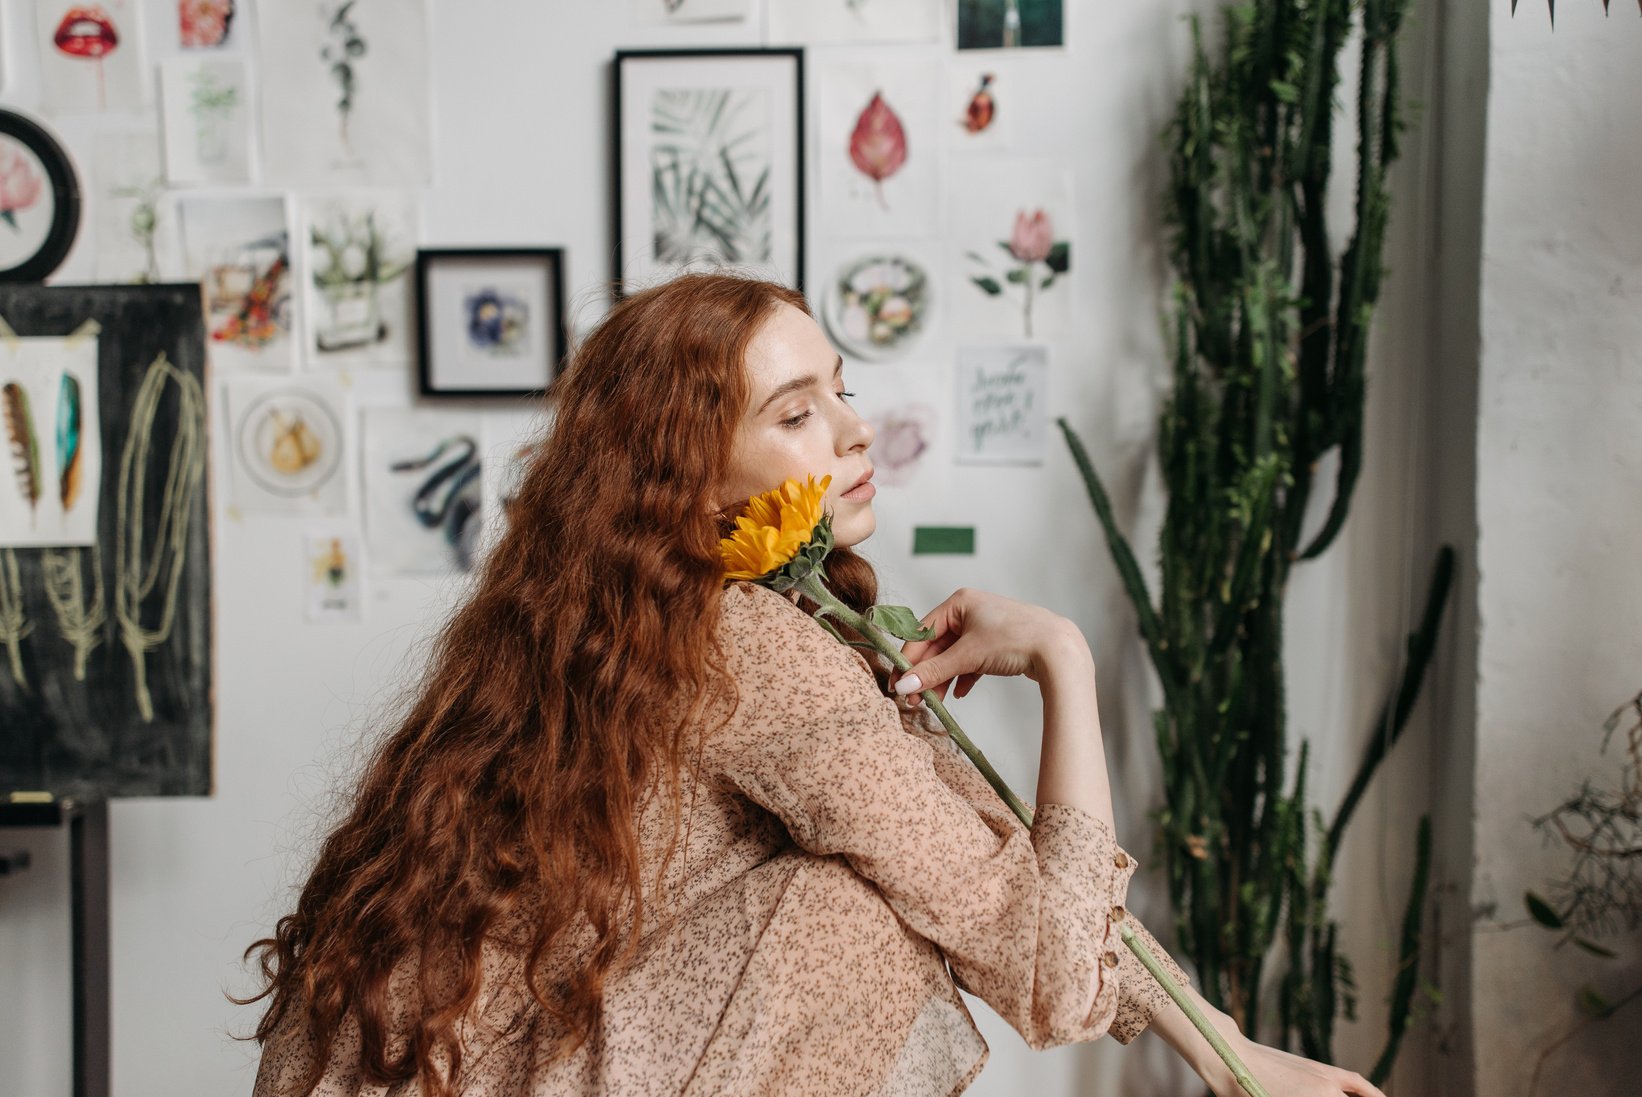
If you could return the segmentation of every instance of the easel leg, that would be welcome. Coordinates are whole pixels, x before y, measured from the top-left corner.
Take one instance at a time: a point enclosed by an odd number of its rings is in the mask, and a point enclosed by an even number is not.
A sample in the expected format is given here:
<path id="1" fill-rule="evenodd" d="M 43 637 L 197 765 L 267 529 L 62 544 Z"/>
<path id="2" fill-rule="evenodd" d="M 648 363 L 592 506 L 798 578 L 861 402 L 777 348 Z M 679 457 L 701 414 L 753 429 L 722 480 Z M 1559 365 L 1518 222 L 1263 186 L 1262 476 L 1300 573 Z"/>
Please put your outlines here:
<path id="1" fill-rule="evenodd" d="M 73 976 L 73 1092 L 76 1097 L 109 1097 L 111 1080 L 109 866 L 108 801 L 89 800 L 70 820 L 71 929 Z"/>

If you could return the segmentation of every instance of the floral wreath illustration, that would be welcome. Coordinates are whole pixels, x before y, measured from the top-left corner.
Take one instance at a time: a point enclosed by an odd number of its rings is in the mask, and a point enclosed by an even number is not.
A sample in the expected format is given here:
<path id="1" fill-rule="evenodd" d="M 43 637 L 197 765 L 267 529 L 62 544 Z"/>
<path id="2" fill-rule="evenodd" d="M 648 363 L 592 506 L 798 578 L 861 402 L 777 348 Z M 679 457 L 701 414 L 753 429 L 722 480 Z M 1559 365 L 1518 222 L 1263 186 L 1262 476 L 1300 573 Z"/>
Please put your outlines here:
<path id="1" fill-rule="evenodd" d="M 751 581 L 780 593 L 797 590 L 817 603 L 814 620 L 841 642 L 880 653 L 903 673 L 911 667 L 896 641 L 927 639 L 932 633 L 907 606 L 875 605 L 862 614 L 845 605 L 827 589 L 824 562 L 833 547 L 832 516 L 821 504 L 832 479 L 827 475 L 818 482 L 810 475 L 802 485 L 796 479 L 749 498 L 730 535 L 719 541 L 725 581 Z M 1215 1049 L 1249 1097 L 1267 1097 L 1266 1091 L 1136 934 L 1130 916 L 1118 923 L 1122 940 Z M 923 690 L 921 696 L 954 741 L 1026 827 L 1032 827 L 1033 814 L 967 736 L 933 690 Z M 864 638 L 859 641 L 847 639 L 839 625 Z"/>

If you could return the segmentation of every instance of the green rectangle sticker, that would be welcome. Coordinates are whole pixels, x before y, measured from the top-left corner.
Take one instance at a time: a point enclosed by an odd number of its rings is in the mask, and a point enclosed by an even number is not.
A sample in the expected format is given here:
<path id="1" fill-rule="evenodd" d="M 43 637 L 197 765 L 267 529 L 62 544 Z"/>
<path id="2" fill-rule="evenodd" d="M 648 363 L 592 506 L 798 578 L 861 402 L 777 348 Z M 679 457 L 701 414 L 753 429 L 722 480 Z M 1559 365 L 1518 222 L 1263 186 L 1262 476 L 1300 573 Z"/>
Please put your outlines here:
<path id="1" fill-rule="evenodd" d="M 913 555 L 943 554 L 974 555 L 974 527 L 914 527 Z"/>

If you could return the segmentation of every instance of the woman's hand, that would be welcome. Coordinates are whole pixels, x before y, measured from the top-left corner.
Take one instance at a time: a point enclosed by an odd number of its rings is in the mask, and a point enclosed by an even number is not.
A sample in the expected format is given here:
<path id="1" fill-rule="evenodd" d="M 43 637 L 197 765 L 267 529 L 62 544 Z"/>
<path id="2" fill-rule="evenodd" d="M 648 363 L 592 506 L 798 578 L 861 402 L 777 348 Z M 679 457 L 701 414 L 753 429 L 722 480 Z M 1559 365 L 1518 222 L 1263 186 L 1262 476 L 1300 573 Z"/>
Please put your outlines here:
<path id="1" fill-rule="evenodd" d="M 1384 1097 L 1383 1092 L 1356 1073 L 1256 1043 L 1243 1034 L 1232 1018 L 1206 1001 L 1194 986 L 1187 984 L 1183 990 L 1270 1097 Z M 1234 1075 L 1182 1010 L 1170 1004 L 1153 1017 L 1150 1030 L 1168 1043 L 1219 1097 L 1247 1097 Z"/>
<path id="2" fill-rule="evenodd" d="M 1086 641 L 1072 622 L 1046 609 L 982 591 L 959 589 L 922 618 L 923 625 L 934 630 L 932 638 L 903 644 L 902 653 L 913 666 L 894 682 L 897 693 L 910 695 L 915 704 L 920 690 L 931 689 L 944 699 L 947 687 L 955 682 L 955 696 L 963 698 L 983 675 L 1024 675 L 1041 684 L 1060 667 L 1087 666 L 1090 658 Z"/>
<path id="3" fill-rule="evenodd" d="M 1227 1040 L 1255 1079 L 1271 1097 L 1384 1097 L 1383 1092 L 1358 1074 L 1260 1044 L 1239 1035 Z M 1217 1060 L 1221 1070 L 1206 1078 L 1217 1097 L 1247 1097 L 1227 1067 Z"/>
<path id="4" fill-rule="evenodd" d="M 983 592 L 961 588 L 922 618 L 922 624 L 934 631 L 929 639 L 905 643 L 901 652 L 911 665 L 894 683 L 895 691 L 917 703 L 920 691 L 928 688 L 943 699 L 949 683 L 956 682 L 956 696 L 963 697 L 983 675 L 1025 675 L 1038 683 L 1043 701 L 1043 726 L 1036 802 L 1074 806 L 1113 828 L 1111 793 L 1100 727 L 1093 658 L 1082 634 L 1072 622 L 1043 608 Z"/>

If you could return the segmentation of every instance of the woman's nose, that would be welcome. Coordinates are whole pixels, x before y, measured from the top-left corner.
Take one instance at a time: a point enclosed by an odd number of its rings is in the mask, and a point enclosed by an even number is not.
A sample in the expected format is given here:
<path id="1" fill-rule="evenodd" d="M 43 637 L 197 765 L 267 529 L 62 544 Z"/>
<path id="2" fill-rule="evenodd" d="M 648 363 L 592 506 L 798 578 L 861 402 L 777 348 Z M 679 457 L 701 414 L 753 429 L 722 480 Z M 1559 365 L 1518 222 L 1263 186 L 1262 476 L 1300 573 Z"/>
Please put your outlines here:
<path id="1" fill-rule="evenodd" d="M 875 438 L 875 427 L 852 409 L 848 409 L 849 421 L 841 438 L 843 444 L 841 452 L 851 452 L 867 449 Z"/>

